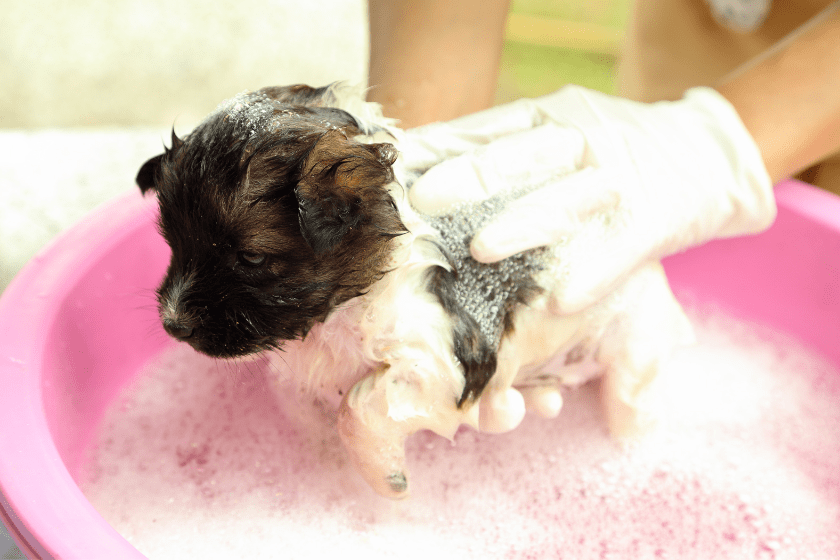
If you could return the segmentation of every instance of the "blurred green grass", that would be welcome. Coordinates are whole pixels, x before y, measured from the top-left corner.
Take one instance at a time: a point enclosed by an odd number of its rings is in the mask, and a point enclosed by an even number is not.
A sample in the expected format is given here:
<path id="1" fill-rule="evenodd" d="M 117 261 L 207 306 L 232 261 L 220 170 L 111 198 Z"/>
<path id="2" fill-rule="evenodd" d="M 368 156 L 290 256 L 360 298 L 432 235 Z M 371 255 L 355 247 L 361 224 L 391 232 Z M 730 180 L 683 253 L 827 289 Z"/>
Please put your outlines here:
<path id="1" fill-rule="evenodd" d="M 504 103 L 522 97 L 533 97 L 552 92 L 569 83 L 577 84 L 607 93 L 615 93 L 615 71 L 620 43 L 632 0 L 514 0 L 502 57 L 499 80 L 496 93 L 496 103 Z M 544 24 L 553 32 L 548 35 L 530 32 L 532 22 L 535 28 Z M 566 31 L 567 24 L 577 30 L 577 34 Z"/>
<path id="2" fill-rule="evenodd" d="M 619 28 L 624 27 L 631 4 L 631 0 L 513 0 L 510 9 L 511 13 L 521 13 L 580 22 L 586 22 Z"/>

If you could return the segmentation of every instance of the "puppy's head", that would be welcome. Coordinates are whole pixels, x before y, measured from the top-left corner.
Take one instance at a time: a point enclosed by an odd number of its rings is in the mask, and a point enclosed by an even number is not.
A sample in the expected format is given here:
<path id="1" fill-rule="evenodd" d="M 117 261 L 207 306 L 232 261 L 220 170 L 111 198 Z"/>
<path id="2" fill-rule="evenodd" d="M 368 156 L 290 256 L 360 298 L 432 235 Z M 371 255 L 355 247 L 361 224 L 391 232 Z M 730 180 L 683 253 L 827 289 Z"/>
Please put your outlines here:
<path id="1" fill-rule="evenodd" d="M 361 294 L 386 271 L 393 238 L 406 231 L 386 186 L 393 181 L 392 167 L 397 151 L 389 144 L 364 144 L 353 138 L 366 131 L 349 113 L 327 106 L 333 98 L 330 88 L 289 87 L 269 88 L 233 98 L 222 105 L 182 141 L 172 133 L 172 146 L 143 165 L 136 179 L 141 191 L 156 190 L 160 208 L 159 229 L 173 251 L 170 265 L 158 292 L 160 317 L 168 334 L 211 356 L 234 357 L 258 352 L 305 335 L 315 322 L 323 320 L 335 306 Z"/>

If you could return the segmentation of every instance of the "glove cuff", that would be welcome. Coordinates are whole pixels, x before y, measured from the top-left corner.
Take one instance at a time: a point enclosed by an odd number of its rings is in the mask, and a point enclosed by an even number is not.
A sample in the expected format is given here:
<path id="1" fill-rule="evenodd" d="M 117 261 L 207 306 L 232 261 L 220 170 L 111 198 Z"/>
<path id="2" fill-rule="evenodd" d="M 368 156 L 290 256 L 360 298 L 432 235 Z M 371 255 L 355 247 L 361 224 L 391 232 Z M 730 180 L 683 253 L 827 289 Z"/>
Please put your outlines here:
<path id="1" fill-rule="evenodd" d="M 766 169 L 760 150 L 735 109 L 730 102 L 714 89 L 707 87 L 694 87 L 686 92 L 681 102 L 692 107 L 698 113 L 707 117 L 705 124 L 713 139 L 719 146 L 730 166 L 735 180 L 727 192 L 733 207 L 733 215 L 717 233 L 715 237 L 728 237 L 758 233 L 766 229 L 773 223 L 777 211 L 772 182 Z"/>

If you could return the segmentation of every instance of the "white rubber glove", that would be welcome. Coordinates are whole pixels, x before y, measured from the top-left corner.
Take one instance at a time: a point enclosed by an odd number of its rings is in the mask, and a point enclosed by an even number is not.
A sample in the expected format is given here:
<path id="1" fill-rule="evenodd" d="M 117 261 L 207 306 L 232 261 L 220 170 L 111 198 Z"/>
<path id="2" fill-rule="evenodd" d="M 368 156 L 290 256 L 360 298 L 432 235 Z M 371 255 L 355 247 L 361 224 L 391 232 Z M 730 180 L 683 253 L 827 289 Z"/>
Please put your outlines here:
<path id="1" fill-rule="evenodd" d="M 424 214 L 439 215 L 458 202 L 483 199 L 503 192 L 524 192 L 472 240 L 472 253 L 478 261 L 491 262 L 539 245 L 559 245 L 562 265 L 553 294 L 557 313 L 575 312 L 599 300 L 639 265 L 719 237 L 757 233 L 772 224 L 776 211 L 771 181 L 755 143 L 732 106 L 712 88 L 693 88 L 679 101 L 644 104 L 603 94 L 571 85 L 543 98 L 519 101 L 445 123 L 438 123 L 409 131 L 402 147 L 408 169 L 429 170 L 415 182 L 410 191 L 411 203 Z"/>

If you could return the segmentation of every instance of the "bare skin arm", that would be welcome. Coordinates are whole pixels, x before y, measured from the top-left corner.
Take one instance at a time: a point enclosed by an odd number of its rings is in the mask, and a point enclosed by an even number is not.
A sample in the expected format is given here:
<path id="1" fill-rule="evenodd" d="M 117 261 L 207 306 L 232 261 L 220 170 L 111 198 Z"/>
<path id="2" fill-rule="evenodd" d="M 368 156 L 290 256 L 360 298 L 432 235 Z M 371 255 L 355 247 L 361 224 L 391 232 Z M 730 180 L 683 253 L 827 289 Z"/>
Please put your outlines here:
<path id="1" fill-rule="evenodd" d="M 733 104 L 758 145 L 770 175 L 774 182 L 790 176 L 840 150 L 840 2 L 836 2 L 813 20 L 768 51 L 721 80 L 715 88 Z"/>
<path id="2" fill-rule="evenodd" d="M 497 81 L 509 0 L 369 0 L 371 44 L 368 99 L 382 104 L 384 115 L 399 119 L 404 129 L 431 122 L 447 120 L 491 107 Z"/>

